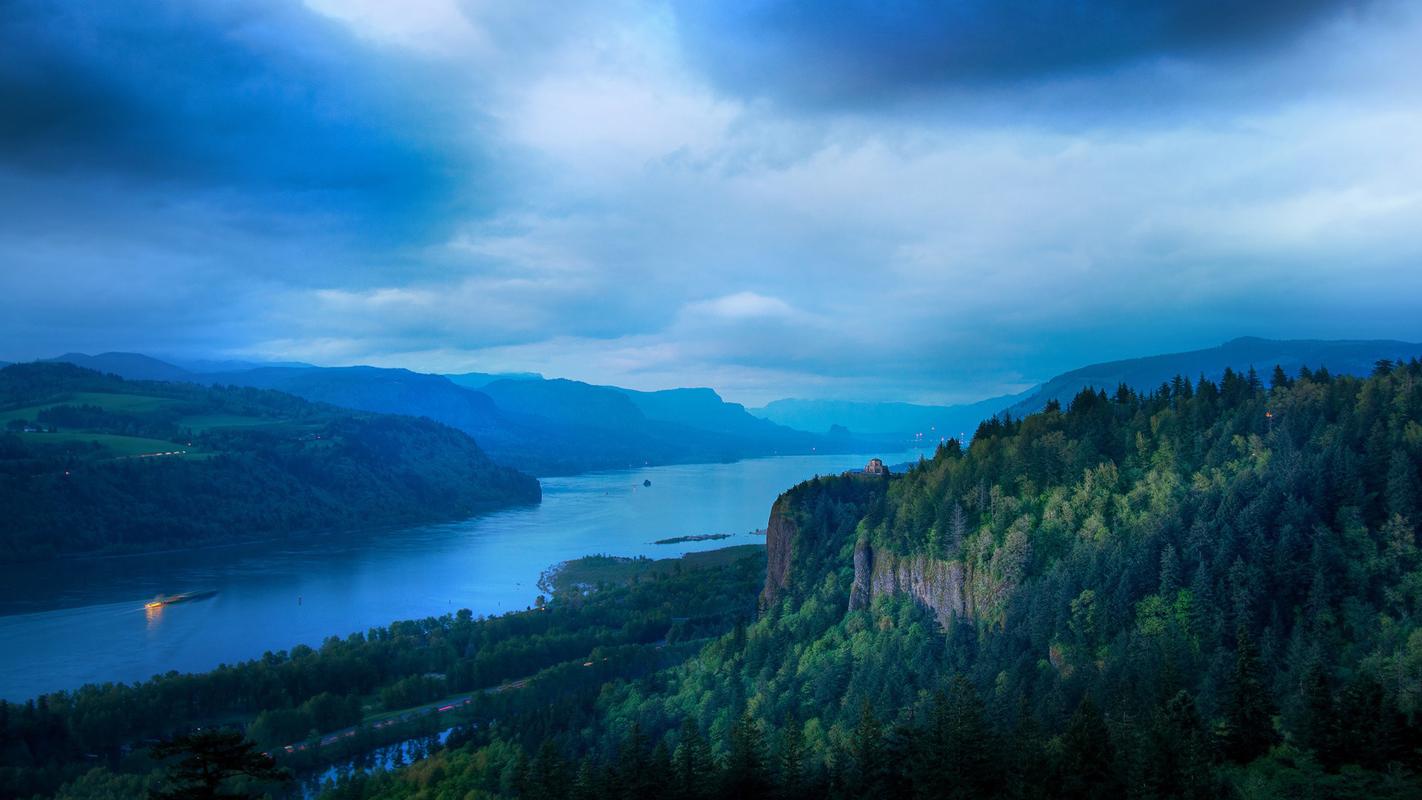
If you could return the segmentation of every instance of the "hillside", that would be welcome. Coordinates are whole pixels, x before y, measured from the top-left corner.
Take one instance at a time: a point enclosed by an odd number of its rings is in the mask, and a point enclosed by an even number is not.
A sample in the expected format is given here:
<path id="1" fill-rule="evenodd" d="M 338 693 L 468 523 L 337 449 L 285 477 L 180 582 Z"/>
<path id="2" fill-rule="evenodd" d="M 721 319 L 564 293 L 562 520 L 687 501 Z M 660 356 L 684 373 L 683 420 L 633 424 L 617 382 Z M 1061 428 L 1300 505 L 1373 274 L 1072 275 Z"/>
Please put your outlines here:
<path id="1" fill-rule="evenodd" d="M 1244 336 L 1214 348 L 1094 364 L 1062 373 L 1027 391 L 968 404 L 937 406 L 902 403 L 783 399 L 750 411 L 755 415 L 799 430 L 826 431 L 837 424 L 858 435 L 910 436 L 921 432 L 931 440 L 973 431 L 982 420 L 1006 411 L 1016 418 L 1042 410 L 1050 400 L 1066 403 L 1083 388 L 1092 387 L 1112 392 L 1122 383 L 1139 392 L 1151 391 L 1178 375 L 1195 379 L 1203 376 L 1217 381 L 1227 367 L 1243 374 L 1252 366 L 1262 370 L 1278 365 L 1293 373 L 1303 366 L 1325 367 L 1334 374 L 1367 376 L 1379 359 L 1404 360 L 1422 355 L 1422 344 L 1385 340 L 1351 341 L 1304 340 L 1270 340 Z"/>
<path id="2" fill-rule="evenodd" d="M 1276 374 L 1271 386 L 1229 370 L 1217 381 L 1180 381 L 1154 392 L 1080 393 L 1065 405 L 1018 421 L 984 423 L 966 451 L 953 442 L 902 478 L 822 477 L 786 492 L 771 511 L 760 616 L 657 675 L 607 682 L 597 695 L 595 715 L 562 725 L 535 704 L 503 708 L 496 727 L 470 729 L 462 743 L 398 773 L 355 780 L 328 797 L 385 799 L 432 796 L 625 797 L 667 786 L 687 797 L 1411 798 L 1422 792 L 1422 672 L 1422 559 L 1417 540 L 1422 480 L 1422 364 L 1415 360 L 1365 379 L 1306 371 Z"/>
<path id="3" fill-rule="evenodd" d="M 961 433 L 973 431 L 981 421 L 1028 397 L 1030 392 L 959 405 L 939 406 L 892 402 L 870 402 L 788 399 L 776 400 L 761 408 L 751 409 L 750 413 L 786 426 L 803 430 L 828 431 L 834 426 L 845 428 L 855 434 L 905 438 L 920 433 L 934 442 L 942 436 L 956 437 Z"/>
<path id="4" fill-rule="evenodd" d="M 244 388 L 205 388 L 193 384 L 125 380 L 59 362 L 6 366 L 0 378 L 0 515 L 7 521 L 0 543 L 0 560 L 13 561 L 64 554 L 126 552 L 263 538 L 310 531 L 403 524 L 462 517 L 484 510 L 538 501 L 541 492 L 535 479 L 493 463 L 468 435 L 427 420 L 349 412 L 276 392 Z"/>
<path id="5" fill-rule="evenodd" d="M 363 411 L 425 417 L 469 433 L 494 460 L 540 476 L 658 464 L 716 462 L 776 454 L 863 450 L 867 445 L 845 437 L 832 438 L 794 430 L 750 416 L 740 405 L 726 403 L 710 388 L 644 392 L 530 375 L 499 376 L 476 373 L 448 376 L 377 367 L 263 367 L 213 372 L 191 371 L 138 354 L 108 353 L 97 356 L 71 354 L 58 358 L 129 378 L 162 375 L 164 379 L 215 385 L 247 386 L 279 390 L 310 400 Z"/>
<path id="6" fill-rule="evenodd" d="M 1050 400 L 1066 403 L 1080 390 L 1089 386 L 1111 392 L 1122 382 L 1138 392 L 1151 391 L 1178 375 L 1193 379 L 1203 376 L 1217 381 L 1227 367 L 1243 374 L 1253 367 L 1264 373 L 1277 365 L 1292 373 L 1305 366 L 1317 369 L 1325 366 L 1332 374 L 1363 376 L 1370 374 L 1376 362 L 1381 359 L 1404 360 L 1422 356 L 1422 344 L 1385 340 L 1349 341 L 1315 340 L 1273 340 L 1244 336 L 1212 348 L 1095 364 L 1058 375 L 1006 409 L 1014 416 L 1021 416 L 1041 410 Z"/>
<path id="7" fill-rule="evenodd" d="M 49 766 L 10 772 L 13 782 L 43 787 L 87 768 L 84 753 L 122 753 L 133 739 L 219 715 L 252 721 L 246 732 L 264 743 L 340 727 L 369 710 L 401 708 L 487 685 L 461 705 L 449 740 L 406 768 L 346 778 L 322 795 L 333 800 L 465 797 L 1067 798 L 1413 798 L 1422 793 L 1422 567 L 1422 362 L 1413 361 L 1362 379 L 1319 371 L 1275 372 L 1269 385 L 1230 370 L 1217 381 L 1172 381 L 1161 391 L 1081 392 L 1062 408 L 981 426 L 967 450 L 952 442 L 901 477 L 820 477 L 786 491 L 770 511 L 763 573 L 753 584 L 734 551 L 708 554 L 705 566 L 596 557 L 580 561 L 547 608 L 479 622 L 465 611 L 206 675 L 165 677 L 136 687 L 96 687 L 49 697 L 50 718 L 13 711 L 11 761 Z M 111 796 L 152 783 L 151 765 L 111 758 L 60 796 Z M 224 689 L 263 679 L 263 669 L 277 670 L 292 690 L 263 694 Z M 384 735 L 367 724 L 356 737 L 427 736 L 432 725 Z M 291 754 L 288 764 L 321 765 L 321 752 Z"/>

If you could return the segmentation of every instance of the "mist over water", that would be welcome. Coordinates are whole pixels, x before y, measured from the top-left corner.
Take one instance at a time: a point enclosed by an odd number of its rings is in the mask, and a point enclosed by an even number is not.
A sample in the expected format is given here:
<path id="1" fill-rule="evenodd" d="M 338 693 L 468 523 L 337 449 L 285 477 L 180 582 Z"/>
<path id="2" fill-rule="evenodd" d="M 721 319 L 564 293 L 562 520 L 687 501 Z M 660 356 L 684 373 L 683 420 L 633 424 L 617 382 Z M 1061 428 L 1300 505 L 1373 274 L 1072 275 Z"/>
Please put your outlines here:
<path id="1" fill-rule="evenodd" d="M 355 632 L 399 620 L 451 613 L 463 607 L 485 616 L 526 608 L 535 601 L 538 576 L 553 563 L 590 554 L 661 557 L 764 540 L 749 533 L 764 526 L 774 497 L 804 479 L 863 465 L 866 455 L 764 457 L 727 464 L 676 465 L 544 479 L 542 503 L 447 524 L 207 549 L 194 552 L 65 561 L 0 568 L 0 696 L 11 701 L 94 682 L 142 680 L 167 671 L 197 671 Z M 157 595 L 217 589 L 216 597 L 149 610 L 143 604 Z M 729 539 L 656 546 L 654 540 L 703 533 L 732 533 Z M 918 458 L 914 452 L 881 455 L 890 464 Z"/>

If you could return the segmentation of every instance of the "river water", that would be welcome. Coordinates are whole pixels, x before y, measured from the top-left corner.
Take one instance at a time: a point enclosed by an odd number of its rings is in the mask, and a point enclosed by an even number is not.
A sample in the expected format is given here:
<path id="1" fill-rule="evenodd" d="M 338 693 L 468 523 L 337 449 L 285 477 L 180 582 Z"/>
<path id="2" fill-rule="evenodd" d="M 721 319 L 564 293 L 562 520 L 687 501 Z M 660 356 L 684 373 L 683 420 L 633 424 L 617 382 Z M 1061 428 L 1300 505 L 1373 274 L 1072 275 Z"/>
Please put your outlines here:
<path id="1" fill-rule="evenodd" d="M 866 457 L 814 455 L 753 459 L 727 464 L 676 465 L 544 479 L 541 505 L 502 511 L 455 523 L 154 555 L 60 561 L 47 564 L 0 567 L 0 697 L 12 701 L 95 682 L 142 680 L 164 671 L 200 671 L 301 644 L 318 645 L 326 637 L 470 607 L 476 614 L 496 614 L 532 605 L 540 573 L 556 562 L 591 554 L 661 557 L 763 540 L 749 532 L 764 527 L 775 496 L 801 480 L 863 464 Z M 147 611 L 143 603 L 160 593 L 217 590 L 217 596 Z M 653 540 L 705 533 L 735 533 L 725 540 L 656 545 Z M 882 455 L 889 464 L 918 458 L 915 452 Z"/>

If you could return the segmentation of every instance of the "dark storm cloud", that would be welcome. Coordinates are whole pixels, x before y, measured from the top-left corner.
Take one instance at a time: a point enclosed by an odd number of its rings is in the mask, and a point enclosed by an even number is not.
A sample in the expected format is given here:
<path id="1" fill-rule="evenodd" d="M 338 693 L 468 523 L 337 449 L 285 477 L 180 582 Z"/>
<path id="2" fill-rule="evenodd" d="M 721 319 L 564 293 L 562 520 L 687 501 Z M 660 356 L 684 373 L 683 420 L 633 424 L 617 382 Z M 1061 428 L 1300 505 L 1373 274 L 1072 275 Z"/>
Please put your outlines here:
<path id="1" fill-rule="evenodd" d="M 680 34 L 705 70 L 724 86 L 738 92 L 802 103 L 865 103 L 938 87 L 978 86 L 1076 74 L 1160 56 L 1193 56 L 1267 49 L 1323 19 L 1368 5 L 1368 0 L 1158 0 L 887 0 L 731 0 L 714 3 L 685 0 L 677 3 Z"/>
<path id="2" fill-rule="evenodd" d="M 452 180 L 472 167 L 443 151 L 441 116 L 423 110 L 433 84 L 413 66 L 371 62 L 343 29 L 291 3 L 260 0 L 217 5 L 151 0 L 94 3 L 0 0 L 0 169 L 27 173 L 105 176 L 146 184 L 169 184 L 176 193 L 214 190 L 243 197 L 253 194 L 263 208 L 308 209 L 325 217 L 357 214 L 368 233 L 411 223 L 435 206 L 453 201 Z"/>

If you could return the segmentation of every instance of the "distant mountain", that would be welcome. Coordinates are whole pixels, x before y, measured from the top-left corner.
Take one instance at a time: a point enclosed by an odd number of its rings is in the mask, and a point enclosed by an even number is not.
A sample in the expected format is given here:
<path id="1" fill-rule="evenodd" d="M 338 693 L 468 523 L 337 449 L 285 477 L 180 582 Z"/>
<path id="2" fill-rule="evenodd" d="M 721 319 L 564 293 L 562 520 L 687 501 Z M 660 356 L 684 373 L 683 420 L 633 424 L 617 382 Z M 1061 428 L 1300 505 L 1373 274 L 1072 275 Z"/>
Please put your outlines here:
<path id="1" fill-rule="evenodd" d="M 499 411 L 487 395 L 456 386 L 445 377 L 397 369 L 358 366 L 354 367 L 269 367 L 232 372 L 209 373 L 198 377 L 205 383 L 240 385 L 281 390 L 309 400 L 360 410 L 428 417 L 477 436 L 499 428 L 504 424 Z"/>
<path id="2" fill-rule="evenodd" d="M 70 363 L 88 369 L 107 374 L 114 374 L 129 380 L 188 381 L 193 380 L 193 373 L 176 365 L 143 354 L 118 352 L 107 352 L 92 356 L 80 353 L 68 353 L 45 361 Z"/>
<path id="3" fill-rule="evenodd" d="M 309 400 L 362 411 L 424 417 L 449 425 L 474 437 L 494 459 L 542 476 L 653 464 L 711 462 L 770 454 L 845 451 L 864 446 L 845 436 L 831 438 L 797 431 L 752 417 L 740 405 L 724 403 L 711 389 L 640 392 L 561 379 L 546 380 L 534 374 L 488 375 L 479 373 L 445 376 L 374 367 L 269 366 L 210 372 L 213 362 L 195 362 L 192 370 L 140 354 L 107 353 L 96 356 L 69 353 L 57 359 L 132 379 L 165 380 L 274 389 Z M 482 385 L 478 391 L 460 383 Z"/>
<path id="4" fill-rule="evenodd" d="M 1378 359 L 1407 359 L 1422 355 L 1422 344 L 1385 340 L 1356 341 L 1278 340 L 1244 337 L 1213 348 L 1095 364 L 1063 373 L 1025 392 L 962 405 L 939 406 L 823 400 L 780 399 L 749 413 L 795 429 L 824 432 L 838 425 L 859 436 L 903 436 L 922 432 L 928 438 L 964 432 L 971 435 L 981 421 L 1005 411 L 1017 418 L 1040 410 L 1053 398 L 1064 404 L 1087 386 L 1112 391 L 1122 382 L 1140 391 L 1151 390 L 1179 375 L 1195 380 L 1201 375 L 1217 380 L 1227 366 L 1242 372 L 1254 367 L 1267 379 L 1276 363 L 1294 375 L 1300 366 L 1325 367 L 1335 374 L 1369 375 Z"/>
<path id="5" fill-rule="evenodd" d="M 523 372 L 511 373 L 485 373 L 469 372 L 471 373 L 448 374 L 444 376 L 456 384 L 465 388 L 480 389 L 489 384 L 501 380 L 543 380 L 544 376 L 538 373 Z"/>
<path id="6" fill-rule="evenodd" d="M 373 367 L 315 368 L 271 368 L 193 376 L 192 380 L 276 389 L 307 399 L 360 410 L 427 417 L 471 434 L 494 459 L 541 476 L 654 464 L 718 461 L 778 453 L 826 451 L 835 447 L 852 449 L 853 441 L 827 439 L 753 419 L 739 406 L 724 404 L 710 389 L 696 395 L 696 412 L 675 413 L 681 396 L 670 402 L 660 393 L 633 392 L 562 379 L 502 378 L 485 384 L 482 390 L 469 389 L 444 376 Z M 705 425 L 684 424 L 693 418 L 707 421 Z M 640 410 L 640 402 L 655 410 L 649 415 Z"/>
<path id="7" fill-rule="evenodd" d="M 315 366 L 304 362 L 286 361 L 272 362 L 264 361 L 197 359 L 165 358 L 165 360 L 193 373 L 207 373 L 230 372 L 271 367 L 294 368 L 311 368 Z"/>
<path id="8" fill-rule="evenodd" d="M 1340 341 L 1316 340 L 1272 340 L 1245 336 L 1212 348 L 1095 364 L 1061 374 L 1049 380 L 1007 410 L 1016 418 L 1040 410 L 1052 399 L 1065 404 L 1082 389 L 1089 386 L 1110 392 L 1122 383 L 1141 391 L 1153 389 L 1179 375 L 1195 381 L 1201 375 L 1213 380 L 1219 378 L 1227 367 L 1243 372 L 1253 366 L 1266 382 L 1276 364 L 1293 374 L 1302 366 L 1313 368 L 1326 367 L 1331 373 L 1363 376 L 1370 373 L 1379 359 L 1406 359 L 1422 356 L 1422 344 L 1388 340 Z"/>
<path id="9" fill-rule="evenodd" d="M 647 419 L 679 424 L 704 430 L 740 436 L 785 436 L 789 427 L 752 415 L 740 404 L 726 402 L 711 388 L 684 388 L 654 391 L 641 391 L 609 387 L 626 396 Z"/>
<path id="10" fill-rule="evenodd" d="M 546 380 L 498 380 L 484 386 L 481 391 L 490 397 L 501 408 L 511 410 L 564 424 L 585 425 L 602 428 L 628 428 L 640 425 L 646 418 L 625 395 L 613 389 L 565 379 Z"/>
<path id="11" fill-rule="evenodd" d="M 839 425 L 855 435 L 905 437 L 920 433 L 930 439 L 973 432 L 980 422 L 1024 399 L 1028 393 L 1005 396 L 963 405 L 937 406 L 892 402 L 867 402 L 787 399 L 775 401 L 750 413 L 792 428 L 811 431 L 827 431 Z"/>
<path id="12" fill-rule="evenodd" d="M 849 438 L 833 439 L 792 429 L 752 417 L 741 405 L 724 402 L 713 390 L 702 388 L 646 392 L 565 380 L 506 379 L 489 383 L 482 388 L 502 410 L 528 415 L 576 431 L 582 439 L 592 439 L 600 452 L 625 464 L 718 461 L 772 454 L 848 451 L 864 445 Z"/>

